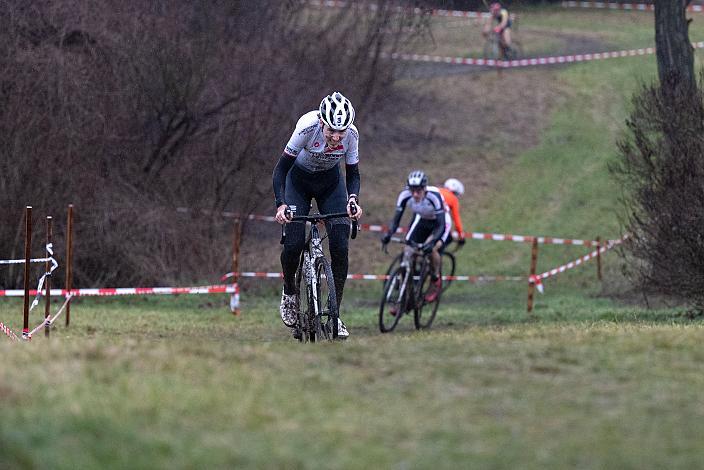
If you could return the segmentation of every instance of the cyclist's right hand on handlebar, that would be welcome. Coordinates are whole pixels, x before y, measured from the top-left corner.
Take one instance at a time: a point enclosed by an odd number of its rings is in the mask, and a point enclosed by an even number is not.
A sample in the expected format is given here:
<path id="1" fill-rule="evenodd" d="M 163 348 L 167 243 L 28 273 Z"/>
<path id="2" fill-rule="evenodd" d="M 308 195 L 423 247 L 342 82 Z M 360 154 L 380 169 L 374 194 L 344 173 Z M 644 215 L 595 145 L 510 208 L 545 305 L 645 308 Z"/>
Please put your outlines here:
<path id="1" fill-rule="evenodd" d="M 392 235 L 391 233 L 385 233 L 381 238 L 381 242 L 385 245 L 389 243 L 391 239 Z"/>
<path id="2" fill-rule="evenodd" d="M 285 224 L 291 221 L 293 214 L 292 212 L 286 204 L 281 204 L 277 209 L 275 217 L 276 221 L 280 224 Z"/>

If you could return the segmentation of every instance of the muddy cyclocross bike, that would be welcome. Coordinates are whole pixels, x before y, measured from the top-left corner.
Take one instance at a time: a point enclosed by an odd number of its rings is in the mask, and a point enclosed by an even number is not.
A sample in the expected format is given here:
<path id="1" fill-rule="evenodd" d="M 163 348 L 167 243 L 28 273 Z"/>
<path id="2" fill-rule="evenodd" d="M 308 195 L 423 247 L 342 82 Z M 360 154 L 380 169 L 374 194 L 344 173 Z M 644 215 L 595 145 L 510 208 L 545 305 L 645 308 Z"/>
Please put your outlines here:
<path id="1" fill-rule="evenodd" d="M 393 237 L 392 241 L 405 244 L 400 263 L 391 271 L 388 278 L 385 282 L 379 312 L 379 328 L 382 333 L 390 332 L 395 329 L 401 317 L 413 311 L 415 329 L 426 329 L 430 327 L 436 315 L 440 301 L 442 289 L 431 302 L 426 301 L 426 295 L 431 285 L 431 272 L 430 255 L 423 253 L 421 244 Z"/>
<path id="2" fill-rule="evenodd" d="M 501 37 L 501 33 L 497 33 L 492 31 L 485 35 L 485 43 L 483 49 L 483 59 L 490 59 L 508 61 L 523 58 L 523 49 L 521 44 L 518 40 L 514 38 L 510 47 L 506 45 Z"/>
<path id="3" fill-rule="evenodd" d="M 455 275 L 456 267 L 456 258 L 454 254 L 463 246 L 455 242 L 454 249 L 450 250 L 446 247 L 443 250 L 441 254 L 441 272 L 443 277 L 442 288 L 443 294 L 451 284 Z M 393 259 L 387 270 L 385 284 L 387 283 L 391 273 L 399 266 L 405 253 L 401 252 Z"/>
<path id="4" fill-rule="evenodd" d="M 286 212 L 290 222 L 303 222 L 310 227 L 306 236 L 306 241 L 295 277 L 296 286 L 300 301 L 297 323 L 294 327 L 294 336 L 301 342 L 313 342 L 324 339 L 331 341 L 338 337 L 338 327 L 339 311 L 337 303 L 336 292 L 330 262 L 325 256 L 322 243 L 327 235 L 321 237 L 318 225 L 332 219 L 349 217 L 346 212 L 327 214 L 313 214 L 302 216 L 295 216 L 296 206 L 289 206 Z M 358 231 L 357 220 L 352 220 L 351 238 L 355 239 Z M 280 243 L 284 244 L 286 224 L 282 228 L 282 235 Z M 352 214 L 356 213 L 356 205 L 352 204 Z"/>

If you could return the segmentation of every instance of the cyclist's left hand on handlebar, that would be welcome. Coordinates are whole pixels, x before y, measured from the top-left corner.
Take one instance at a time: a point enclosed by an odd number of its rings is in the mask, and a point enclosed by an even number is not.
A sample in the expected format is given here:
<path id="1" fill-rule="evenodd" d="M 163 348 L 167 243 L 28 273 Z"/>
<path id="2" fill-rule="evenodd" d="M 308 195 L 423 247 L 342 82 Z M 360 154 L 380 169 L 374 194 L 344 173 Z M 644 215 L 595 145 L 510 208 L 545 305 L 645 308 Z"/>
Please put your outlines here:
<path id="1" fill-rule="evenodd" d="M 348 201 L 347 206 L 347 212 L 350 218 L 355 220 L 359 220 L 363 213 L 362 209 L 358 202 L 357 197 L 351 196 Z"/>
<path id="2" fill-rule="evenodd" d="M 427 254 L 431 253 L 435 245 L 435 242 L 427 242 L 422 245 L 422 251 L 426 254 Z"/>
<path id="3" fill-rule="evenodd" d="M 280 224 L 285 224 L 291 222 L 291 212 L 287 204 L 283 204 L 278 207 L 275 217 L 276 221 Z"/>

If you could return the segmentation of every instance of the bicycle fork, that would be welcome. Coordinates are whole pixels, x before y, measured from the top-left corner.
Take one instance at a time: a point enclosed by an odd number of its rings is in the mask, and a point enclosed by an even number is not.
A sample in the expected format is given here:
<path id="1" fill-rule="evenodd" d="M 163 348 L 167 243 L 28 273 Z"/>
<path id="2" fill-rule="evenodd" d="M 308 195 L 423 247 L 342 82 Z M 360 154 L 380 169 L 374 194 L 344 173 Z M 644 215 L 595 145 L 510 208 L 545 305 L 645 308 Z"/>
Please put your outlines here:
<path id="1" fill-rule="evenodd" d="M 398 300 L 401 305 L 399 306 L 407 307 L 402 299 L 406 298 L 406 290 L 408 286 L 408 279 L 410 278 L 409 273 L 409 267 L 405 261 L 399 266 L 405 267 L 405 273 L 403 278 L 401 284 L 399 291 Z M 389 292 L 393 292 L 393 289 L 390 289 Z M 399 314 L 402 314 L 404 312 L 399 311 Z"/>
<path id="2" fill-rule="evenodd" d="M 318 280 L 315 269 L 315 261 L 321 256 L 323 256 L 321 239 L 313 237 L 310 244 L 310 250 L 304 253 L 304 269 L 307 282 L 311 289 L 311 298 L 313 306 L 313 310 L 314 318 L 321 319 L 321 313 L 319 309 L 318 296 L 319 293 Z"/>

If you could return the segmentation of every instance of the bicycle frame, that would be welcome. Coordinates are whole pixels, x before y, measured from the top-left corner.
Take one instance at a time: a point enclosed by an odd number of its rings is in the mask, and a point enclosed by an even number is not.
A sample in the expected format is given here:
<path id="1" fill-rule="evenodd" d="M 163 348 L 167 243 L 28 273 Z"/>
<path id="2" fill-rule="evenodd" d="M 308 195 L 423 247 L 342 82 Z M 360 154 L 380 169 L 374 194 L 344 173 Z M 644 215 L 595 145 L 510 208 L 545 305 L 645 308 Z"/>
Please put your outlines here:
<path id="1" fill-rule="evenodd" d="M 402 312 L 407 312 L 416 307 L 417 301 L 416 289 L 414 283 L 408 283 L 409 279 L 415 280 L 420 274 L 421 269 L 416 270 L 416 263 L 420 256 L 423 264 L 429 262 L 420 250 L 420 246 L 404 240 L 396 239 L 392 240 L 405 244 L 402 260 L 399 266 L 405 268 L 405 272 L 400 289 L 400 298 L 404 299 Z"/>
<path id="2" fill-rule="evenodd" d="M 322 314 L 319 309 L 318 300 L 318 280 L 315 271 L 315 263 L 317 259 L 325 256 L 322 247 L 322 240 L 318 228 L 317 223 L 307 222 L 311 224 L 311 228 L 309 232 L 304 250 L 302 254 L 303 259 L 300 267 L 306 283 L 311 289 L 311 297 L 313 301 L 314 311 L 315 318 L 320 318 Z"/>
<path id="3" fill-rule="evenodd" d="M 348 213 L 320 214 L 314 214 L 302 216 L 295 216 L 295 205 L 287 213 L 290 222 L 304 222 L 311 227 L 306 236 L 306 240 L 296 273 L 297 285 L 302 281 L 305 285 L 305 292 L 297 292 L 302 299 L 304 293 L 307 301 L 307 307 L 306 311 L 299 309 L 298 315 L 299 319 L 296 329 L 300 341 L 310 340 L 315 341 L 316 337 L 325 336 L 329 341 L 337 337 L 338 331 L 339 306 L 337 304 L 336 294 L 330 264 L 324 254 L 322 241 L 326 237 L 321 237 L 318 224 L 334 218 L 348 217 Z M 331 324 L 329 329 L 323 326 L 322 318 L 325 314 L 319 295 L 321 287 L 319 268 L 323 269 L 328 289 L 328 320 Z M 352 238 L 355 238 L 358 230 L 357 221 L 352 219 Z M 286 235 L 285 224 L 282 228 L 282 236 L 281 243 L 283 244 Z"/>

